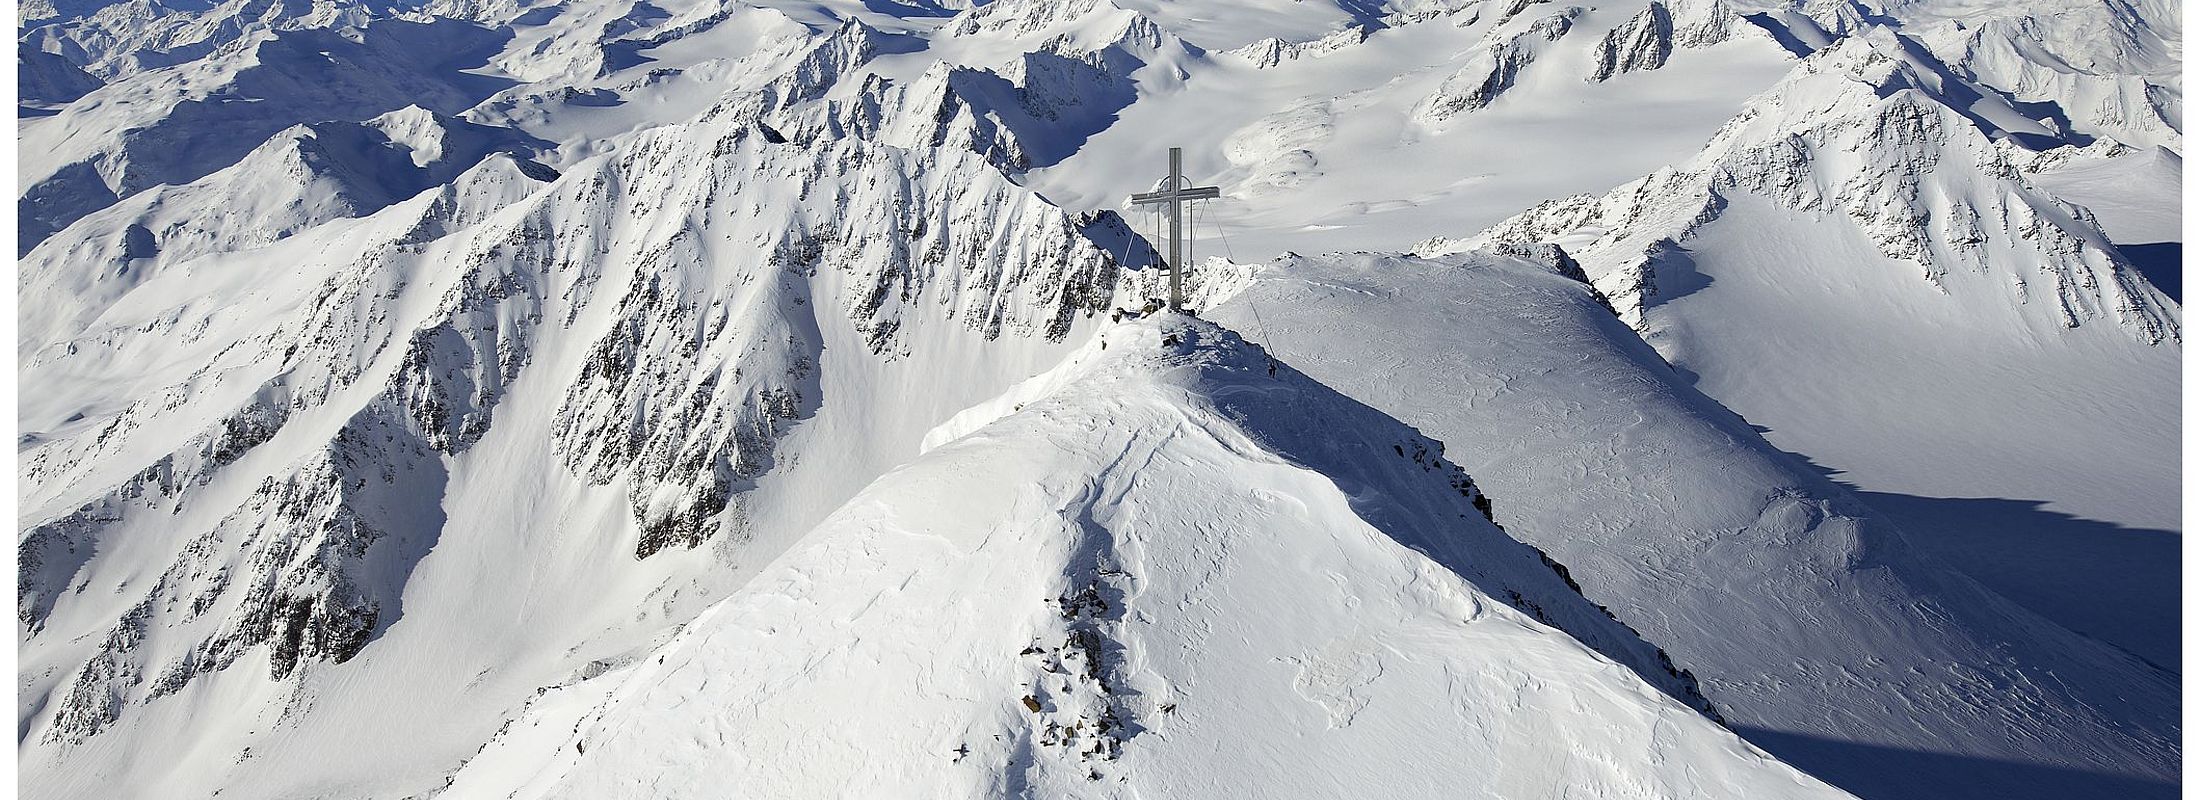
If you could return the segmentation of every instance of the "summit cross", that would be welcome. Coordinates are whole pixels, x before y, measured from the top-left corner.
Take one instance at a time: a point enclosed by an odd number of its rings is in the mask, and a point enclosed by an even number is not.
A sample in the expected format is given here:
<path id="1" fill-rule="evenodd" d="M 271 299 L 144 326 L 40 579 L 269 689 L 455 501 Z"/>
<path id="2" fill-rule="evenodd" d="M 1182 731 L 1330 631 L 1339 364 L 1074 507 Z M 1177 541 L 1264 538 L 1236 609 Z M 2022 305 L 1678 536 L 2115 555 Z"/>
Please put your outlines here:
<path id="1" fill-rule="evenodd" d="M 1132 195 L 1129 202 L 1134 205 L 1167 204 L 1169 220 L 1169 256 L 1167 262 L 1170 278 L 1169 311 L 1181 311 L 1181 289 L 1183 246 L 1182 227 L 1184 202 L 1190 200 L 1213 199 L 1219 197 L 1219 187 L 1212 186 L 1198 187 L 1187 186 L 1188 181 L 1182 175 L 1182 148 L 1174 147 L 1169 149 L 1170 170 L 1165 189 Z"/>

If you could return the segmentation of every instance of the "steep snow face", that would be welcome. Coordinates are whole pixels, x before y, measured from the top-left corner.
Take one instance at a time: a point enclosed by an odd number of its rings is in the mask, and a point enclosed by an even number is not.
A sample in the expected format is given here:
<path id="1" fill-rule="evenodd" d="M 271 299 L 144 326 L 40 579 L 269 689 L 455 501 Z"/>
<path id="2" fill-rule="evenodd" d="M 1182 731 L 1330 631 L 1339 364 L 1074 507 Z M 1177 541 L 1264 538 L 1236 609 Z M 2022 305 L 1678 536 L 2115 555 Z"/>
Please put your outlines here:
<path id="1" fill-rule="evenodd" d="M 1807 268 L 1830 254 L 1851 253 L 1850 263 L 1872 263 L 1858 239 L 1799 224 L 1792 215 L 1737 202 L 1732 227 L 1715 227 L 1685 246 L 1705 289 L 1653 312 L 1649 338 L 1704 391 L 1770 432 L 1772 441 L 1832 471 L 1919 534 L 1929 550 L 2044 615 L 2175 668 L 2179 661 L 2177 618 L 2165 600 L 2177 595 L 2178 576 L 2165 565 L 2181 523 L 2177 448 L 2180 348 L 2174 341 L 2143 345 L 2116 329 L 2038 330 L 2013 308 L 1917 293 L 1897 271 L 1841 278 Z M 1769 242 L 1756 234 L 1769 229 L 1792 232 Z M 2042 571 L 2037 565 L 2057 562 L 2066 569 Z"/>
<path id="2" fill-rule="evenodd" d="M 2182 241 L 2182 157 L 2165 148 L 2118 152 L 2113 148 L 2092 147 L 2090 154 L 2071 149 L 2072 157 L 2041 165 L 2032 181 L 2058 197 L 2085 207 L 2094 214 L 2103 232 L 2120 246 Z M 2150 282 L 2167 291 L 2168 285 L 2149 271 Z"/>
<path id="3" fill-rule="evenodd" d="M 100 81 L 61 56 L 39 51 L 18 49 L 18 101 L 19 109 L 41 108 L 64 105 L 79 98 L 102 85 Z M 35 114 L 19 110 L 19 116 L 35 116 Z"/>
<path id="4" fill-rule="evenodd" d="M 1519 239 L 1564 238 L 1654 344 L 1785 447 L 1840 469 L 1929 546 L 2038 613 L 2174 668 L 2160 621 L 2177 584 L 2171 560 L 2085 546 L 2049 559 L 1984 538 L 2009 522 L 2089 518 L 2168 528 L 2178 312 L 2106 254 L 2166 224 L 2126 182 L 2159 191 L 2181 144 L 2129 153 L 2113 137 L 2155 141 L 2142 111 L 2178 127 L 2160 4 L 2098 12 L 2036 3 L 1973 43 L 1959 2 L 1758 4 L 1736 0 L 1298 2 L 719 0 L 113 3 L 59 0 L 26 5 L 20 199 L 19 428 L 19 725 L 25 785 L 56 797 L 415 796 L 437 792 L 472 758 L 466 781 L 571 775 L 569 794 L 627 778 L 608 760 L 565 771 L 554 732 L 647 688 L 668 636 L 737 590 L 873 480 L 936 446 L 915 471 L 934 472 L 979 427 L 1038 425 L 1014 406 L 1065 402 L 1050 388 L 1112 386 L 1056 364 L 1096 331 L 1095 313 L 1160 295 L 1164 278 L 1122 214 L 1124 194 L 1151 188 L 1166 146 L 1187 147 L 1190 177 L 1227 195 L 1192 221 L 1198 256 L 1381 247 L 1480 229 L 1539 201 L 1683 165 L 1593 231 L 1540 211 Z M 1821 644 L 1743 601 L 1767 637 L 1699 645 L 1679 664 L 1550 582 L 1551 566 L 1468 518 L 1471 558 L 1423 546 L 1439 573 L 1552 627 L 1523 640 L 1607 657 L 1627 668 L 1458 646 L 1321 658 L 1245 645 L 1235 666 L 1171 655 L 1234 710 L 1197 735 L 1209 759 L 1284 718 L 1233 669 L 1286 662 L 1307 714 L 1354 713 L 1359 664 L 1422 677 L 1383 709 L 1448 695 L 1423 667 L 1559 703 L 1557 733 L 1483 710 L 1369 710 L 1323 737 L 1367 736 L 1338 756 L 1290 752 L 1291 765 L 1233 764 L 1256 774 L 1425 752 L 1398 733 L 1488 722 L 1507 739 L 1446 747 L 1507 766 L 1570 758 L 1551 735 L 1593 753 L 1492 789 L 1764 795 L 1746 748 L 1661 749 L 1701 722 L 1654 722 L 1696 702 L 1678 668 Z M 1999 628 L 1920 573 L 1898 570 L 1870 607 L 1948 608 L 1965 633 L 1924 611 L 1825 617 L 1885 631 L 1836 640 L 1951 654 L 1920 677 L 1829 655 L 1801 680 L 1771 667 L 1718 689 L 1783 727 L 1749 733 L 1867 789 L 1886 774 L 1861 721 L 1762 710 L 1789 680 L 1849 690 L 1891 730 L 1987 730 L 1954 746 L 1919 735 L 1901 746 L 2048 769 L 1986 776 L 1976 790 L 2144 793 L 2165 762 L 2160 682 L 2011 610 Z M 1102 441 L 1262 471 L 1329 510 L 1282 528 L 1315 549 L 1362 524 L 1403 542 L 1398 519 L 1449 521 L 1461 486 L 1403 433 L 1393 474 L 1305 442 L 1331 424 L 1210 375 L 1136 408 L 1144 422 L 1194 408 L 1207 439 L 1159 441 L 1150 427 Z M 1772 537 L 1811 574 L 1860 584 L 1888 550 L 1875 517 L 1810 477 L 1763 466 L 1754 433 L 1723 428 L 1671 471 L 1768 469 L 1754 494 L 1700 498 L 1724 538 Z M 1153 597 L 1198 597 L 1197 579 L 1166 564 L 1216 565 L 1238 587 L 1323 564 L 1387 587 L 1425 564 L 1391 547 L 1316 562 L 1260 563 L 1236 546 L 1212 559 L 1174 550 L 1139 574 Z M 1079 681 L 1039 718 L 948 712 L 962 729 L 1029 735 L 1032 761 L 1082 716 L 1163 715 Z M 1128 534 L 1078 530 L 1056 545 L 1025 538 L 989 566 L 1061 581 L 1030 597 L 1111 591 L 1067 553 L 1130 548 Z M 1077 447 L 1046 453 L 1007 457 L 1105 479 L 1168 514 L 1270 515 L 1241 496 L 1209 509 L 1163 490 L 1236 483 L 1150 483 Z M 1587 542 L 1614 519 L 1525 513 L 1565 469 L 1546 465 L 1521 490 L 1524 537 Z M 1038 616 L 956 636 L 1123 637 L 1112 619 Z M 1251 267 L 1211 258 L 1187 282 L 1200 308 L 1260 282 Z M 1579 717 L 1556 692 L 1577 683 L 1645 695 L 1607 710 L 1657 732 Z M 1049 642 L 1017 665 L 945 658 L 972 676 L 1034 675 L 1083 651 Z M 1077 775 L 1066 759 L 953 786 L 1063 786 Z M 1227 792 L 1180 765 L 1129 780 L 1179 795 Z M 1698 611 L 1751 595 L 1659 572 Z M 1389 631 L 1418 631 L 1435 604 L 1384 603 Z M 1628 476 L 1579 492 L 1647 519 L 1669 511 L 1590 490 L 1643 484 Z M 2099 96 L 2120 128 L 2032 92 Z M 1360 477 L 1410 514 L 1358 506 Z M 1538 446 L 1587 462 L 1597 452 L 1556 434 Z M 1289 398 L 1338 409 L 1282 367 Z M 1127 764 L 1164 735 L 1102 746 Z M 2097 205 L 2109 238 L 2054 197 Z M 1697 162 L 1688 155 L 1739 110 L 1747 113 Z M 2105 32 L 2072 37 L 2056 21 L 2067 11 Z M 1775 98 L 1744 105 L 1815 50 Z M 1672 631 L 1651 602 L 1626 623 Z M 2049 642 L 1995 662 L 1991 642 Z M 1380 397 L 1388 373 L 1337 385 Z M 1146 631 L 1144 642 L 1188 641 L 1196 628 Z M 1644 749 L 1616 750 L 1605 730 L 1635 731 Z M 1715 535 L 1697 572 L 1727 570 Z M 940 502 L 869 519 L 946 515 Z M 1583 405 L 1554 384 L 1543 411 Z M 1506 439 L 1446 430 L 1469 450 Z M 1987 695 L 2033 704 L 1992 717 Z M 1633 551 L 1599 541 L 1584 562 Z"/>
<path id="5" fill-rule="evenodd" d="M 1702 678 L 1705 694 L 1738 731 L 1776 755 L 1863 797 L 2174 796 L 2179 735 L 2176 675 L 2021 610 L 1916 551 L 1909 541 L 1943 532 L 1899 529 L 1884 515 L 1768 443 L 1746 423 L 1695 389 L 1611 314 L 1555 251 L 1466 254 L 1431 261 L 1374 255 L 1281 259 L 1209 315 L 1259 338 L 1306 373 L 1453 445 L 1447 450 L 1492 495 L 1497 523 L 1568 565 L 1582 589 Z"/>
<path id="6" fill-rule="evenodd" d="M 544 693 L 456 776 L 450 791 L 470 796 L 583 797 L 824 796 L 887 790 L 912 796 L 1105 796 L 1324 797 L 1378 793 L 1520 796 L 1845 796 L 1775 761 L 1565 633 L 1568 629 L 1629 654 L 1646 647 L 1585 602 L 1541 554 L 1508 539 L 1483 517 L 1481 496 L 1431 440 L 1291 370 L 1213 324 L 1166 316 L 1110 328 L 1055 370 L 958 418 L 937 447 L 871 485 L 743 590 L 703 613 L 670 642 L 602 674 Z"/>
<path id="7" fill-rule="evenodd" d="M 26 517 L 20 634 L 37 643 L 19 715 L 36 749 L 26 773 L 58 795 L 111 796 L 117 786 L 289 796 L 331 785 L 405 794 L 433 786 L 530 691 L 630 647 L 717 596 L 879 472 L 911 456 L 924 429 L 1052 361 L 1078 321 L 1108 300 L 1116 267 L 1061 211 L 1006 181 L 981 154 L 959 149 L 906 150 L 857 138 L 790 141 L 762 122 L 780 93 L 731 99 L 704 122 L 659 128 L 546 184 L 510 159 L 494 159 L 445 186 L 362 218 L 329 222 L 255 250 L 216 252 L 164 265 L 69 336 L 26 357 L 25 379 L 57 391 L 18 410 L 31 434 L 20 461 Z M 530 523 L 588 533 L 576 549 L 530 553 Z M 221 752 L 220 768 L 184 769 L 194 754 L 145 744 L 188 735 Z M 483 639 L 477 614 L 490 608 L 534 627 Z M 595 586 L 569 604 L 544 602 L 534 587 L 542 580 Z M 326 765 L 329 736 L 359 743 L 357 762 Z M 414 736 L 423 714 L 451 720 L 450 735 Z M 425 127 L 391 125 L 418 152 L 435 139 Z"/>
<path id="8" fill-rule="evenodd" d="M 294 125 L 332 120 L 357 122 L 413 105 L 448 114 L 465 110 L 502 81 L 460 72 L 475 65 L 502 36 L 455 20 L 424 22 L 386 20 L 371 26 L 372 34 L 315 29 L 255 35 L 195 61 L 154 70 L 95 89 L 52 116 L 23 121 L 18 149 L 26 155 L 19 178 L 19 248 L 23 251 L 80 217 L 157 184 L 185 184 L 235 163 L 267 138 Z"/>
<path id="9" fill-rule="evenodd" d="M 2079 136 L 2103 137 L 2133 147 L 2164 146 L 2182 152 L 2181 7 L 2165 0 L 2139 0 L 2132 2 L 1983 3 L 1979 2 L 1893 3 L 1889 12 L 1903 19 L 1902 30 L 1964 76 L 2050 113 L 2049 120 Z"/>
<path id="10" fill-rule="evenodd" d="M 1634 322 L 1649 308 L 1693 289 L 1685 262 L 1671 265 L 1661 281 L 1660 264 L 1677 261 L 1670 250 L 1722 216 L 1730 194 L 1748 193 L 1797 212 L 1851 222 L 1883 258 L 1915 264 L 1924 285 L 1945 294 L 2001 294 L 2038 324 L 2074 327 L 2091 322 L 2120 326 L 2145 343 L 2180 337 L 2175 307 L 2122 260 L 2083 210 L 2057 201 L 2035 187 L 1971 124 L 1918 89 L 1926 80 L 1869 39 L 1852 38 L 1813 56 L 1809 63 L 1729 122 L 1692 161 L 1614 190 L 1600 199 L 1583 196 L 1550 202 L 1492 228 L 1472 241 L 1562 241 L 1588 265 L 1602 288 Z M 1460 247 L 1442 241 L 1423 244 L 1424 253 Z"/>
<path id="11" fill-rule="evenodd" d="M 1581 14 L 1580 7 L 1569 7 L 1563 11 L 1538 18 L 1517 31 L 1499 34 L 1505 25 L 1491 31 L 1491 41 L 1464 67 L 1450 76 L 1414 109 L 1414 120 L 1427 125 L 1440 124 L 1462 113 L 1486 107 L 1518 82 L 1521 74 L 1537 57 L 1542 46 L 1558 40 L 1572 29 L 1573 19 Z M 1662 14 L 1663 5 L 1652 4 Z"/>
<path id="12" fill-rule="evenodd" d="M 2128 614 L 2080 587 L 2105 582 L 2132 588 L 2129 601 L 2148 605 L 2176 595 L 2176 575 L 2160 566 L 2179 524 L 2176 430 L 2182 311 L 2123 257 L 2085 210 L 2052 197 L 2010 158 L 2019 149 L 1987 142 L 1976 123 L 1926 94 L 1911 59 L 1883 54 L 1868 36 L 1828 47 L 1726 127 L 1697 158 L 1595 198 L 1555 200 L 1481 234 L 1480 241 L 1559 241 L 1577 256 L 1630 322 L 1705 391 L 1771 433 L 1771 440 L 1841 475 L 1923 534 L 1926 547 L 2044 614 L 2166 664 L 2178 663 L 2174 619 Z M 2046 574 L 2025 561 L 2082 558 L 2086 577 Z M 1431 242 L 1423 251 L 1457 249 L 1462 243 Z"/>
<path id="13" fill-rule="evenodd" d="M 1734 10 L 1721 0 L 1699 0 L 1679 3 L 1676 8 L 1669 8 L 1665 3 L 1654 0 L 1647 7 L 1624 23 L 1611 29 L 1598 43 L 1595 50 L 1595 64 L 1587 79 L 1593 81 L 1603 81 L 1625 73 L 1663 68 L 1676 47 L 1703 47 L 1717 44 L 1729 38 L 1742 23 Z"/>
<path id="14" fill-rule="evenodd" d="M 525 186 L 555 174 L 524 157 L 529 144 L 505 130 L 475 125 L 412 106 L 360 123 L 328 122 L 297 126 L 277 135 L 232 166 L 182 186 L 157 186 L 95 213 L 40 243 L 19 262 L 19 294 L 25 301 L 19 317 L 19 342 L 31 351 L 81 335 L 83 326 L 136 286 L 175 264 L 203 256 L 261 247 L 332 220 L 363 215 L 449 182 L 495 151 L 513 155 L 495 169 Z"/>

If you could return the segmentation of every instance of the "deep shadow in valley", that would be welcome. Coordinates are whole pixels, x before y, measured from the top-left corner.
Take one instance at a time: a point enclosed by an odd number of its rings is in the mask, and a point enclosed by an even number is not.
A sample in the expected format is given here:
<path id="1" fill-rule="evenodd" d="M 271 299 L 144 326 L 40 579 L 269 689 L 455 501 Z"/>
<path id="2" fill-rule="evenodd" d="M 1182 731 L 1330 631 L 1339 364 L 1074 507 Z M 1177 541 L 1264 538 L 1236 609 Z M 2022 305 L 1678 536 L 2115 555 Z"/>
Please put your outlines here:
<path id="1" fill-rule="evenodd" d="M 1867 800 L 1890 800 L 1931 797 L 1935 800 L 1994 800 L 2014 796 L 2058 796 L 2072 798 L 2119 798 L 2123 800 L 2146 800 L 2179 797 L 2178 785 L 2149 779 L 2071 768 L 1883 746 L 1752 727 L 1738 727 L 1735 732 L 1793 766 L 1817 776 L 1839 775 L 1841 788 Z M 1946 781 L 1938 781 L 1929 793 L 1912 777 L 1920 774 L 1972 776 L 1966 789 L 1949 794 Z"/>

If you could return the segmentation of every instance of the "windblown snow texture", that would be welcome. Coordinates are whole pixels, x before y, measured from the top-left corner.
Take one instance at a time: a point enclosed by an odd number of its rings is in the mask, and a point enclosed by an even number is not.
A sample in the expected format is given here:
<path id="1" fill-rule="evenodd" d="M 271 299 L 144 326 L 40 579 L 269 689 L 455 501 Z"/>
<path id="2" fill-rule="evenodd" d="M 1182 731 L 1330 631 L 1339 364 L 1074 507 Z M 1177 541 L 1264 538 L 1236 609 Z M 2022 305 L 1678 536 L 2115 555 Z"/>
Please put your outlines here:
<path id="1" fill-rule="evenodd" d="M 772 795 L 1860 797 L 2168 796 L 2177 789 L 2180 303 L 2163 254 L 2181 251 L 2181 20 L 2174 4 L 1835 0 L 1289 0 L 206 2 L 46 0 L 24 4 L 18 39 L 18 792 L 52 798 Z M 1169 146 L 1225 197 L 1190 214 L 1192 317 L 1125 315 L 1165 292 L 1157 221 L 1124 197 L 1153 187 Z"/>
<path id="2" fill-rule="evenodd" d="M 1514 537 L 1546 549 L 1585 581 L 1587 593 L 1708 676 L 1704 690 L 1736 729 L 1778 734 L 1758 737 L 1775 754 L 1862 795 L 2006 796 L 2044 789 L 2080 795 L 2104 786 L 2138 787 L 2174 760 L 2178 730 L 2175 674 L 2018 609 L 1920 555 L 1909 531 L 1769 444 L 1749 425 L 1697 390 L 1613 316 L 1575 265 L 1523 247 L 1510 254 L 1475 252 L 1429 261 L 1389 256 L 1284 259 L 1260 271 L 1253 284 L 1212 313 L 1228 325 L 1267 331 L 1309 375 L 1332 385 L 1365 386 L 1365 401 L 1448 442 L 1478 442 L 1461 460 L 1496 499 L 1496 518 Z M 1932 744 L 1905 758 L 1837 746 L 1905 726 L 1929 726 Z M 1929 768 L 1933 759 L 2024 760 L 2053 770 L 1997 774 Z M 2109 764 L 2119 780 L 2086 779 Z M 1942 664 L 1929 672 L 1898 664 Z"/>
<path id="3" fill-rule="evenodd" d="M 454 792 L 583 798 L 633 792 L 669 797 L 714 796 L 728 789 L 777 796 L 856 793 L 881 785 L 923 796 L 1146 794 L 1237 796 L 1465 791 L 1472 796 L 1678 794 L 1835 797 L 1839 794 L 1757 751 L 1685 704 L 1698 701 L 1689 682 L 1657 669 L 1664 658 L 1579 595 L 1547 556 L 1508 539 L 1481 514 L 1482 495 L 1429 439 L 1287 368 L 1270 375 L 1265 354 L 1215 325 L 1172 316 L 1114 327 L 1053 370 L 935 430 L 936 447 L 867 488 L 779 562 L 661 647 L 618 669 L 542 696 L 456 779 Z M 725 716 L 688 713 L 695 703 L 740 710 Z M 725 743 L 709 750 L 669 745 L 698 737 Z M 1274 748 L 1242 748 L 1251 737 L 1273 737 Z M 881 591 L 840 592 L 849 581 Z"/>

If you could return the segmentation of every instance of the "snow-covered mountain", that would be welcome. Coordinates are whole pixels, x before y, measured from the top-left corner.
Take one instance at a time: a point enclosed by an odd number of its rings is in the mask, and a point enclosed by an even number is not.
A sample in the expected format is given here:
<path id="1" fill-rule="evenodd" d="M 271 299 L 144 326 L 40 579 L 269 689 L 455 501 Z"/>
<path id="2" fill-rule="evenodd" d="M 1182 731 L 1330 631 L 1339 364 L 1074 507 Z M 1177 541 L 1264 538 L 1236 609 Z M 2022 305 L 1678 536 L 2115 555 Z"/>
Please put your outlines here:
<path id="1" fill-rule="evenodd" d="M 2177 430 L 2181 325 L 2179 305 L 2153 286 L 2087 209 L 2057 198 L 2052 171 L 2179 172 L 2179 159 L 2164 148 L 2103 157 L 2100 143 L 2032 153 L 1964 118 L 1917 56 L 1878 28 L 1816 52 L 1727 125 L 1696 157 L 1597 197 L 1584 195 L 1547 202 L 1469 239 L 1426 241 L 1420 250 L 1435 253 L 1483 242 L 1558 242 L 1574 255 L 1630 322 L 1701 389 L 1770 432 L 1772 440 L 1882 498 L 1887 511 L 1916 525 L 1961 529 L 1964 548 L 1929 546 L 2056 619 L 2171 666 L 2179 662 L 2175 619 L 2133 618 L 2118 600 L 2166 603 L 2177 591 L 2174 573 L 2145 575 L 2135 596 L 2073 602 L 2048 591 L 2016 558 L 1979 547 L 2016 529 L 2029 535 L 2059 525 L 2057 514 L 2150 532 L 2177 528 L 2179 487 Z M 2033 514 L 1964 512 L 1941 500 L 2028 501 L 2042 508 Z M 2130 244 L 2162 236 L 2161 225 L 2114 207 Z M 2054 579 L 2064 586 L 2131 581 L 2118 569 Z M 2144 178 L 2125 189 L 2143 206 Z"/>
<path id="2" fill-rule="evenodd" d="M 1510 254 L 1470 252 L 1431 261 L 1379 255 L 1284 259 L 1258 270 L 1250 286 L 1210 313 L 1217 321 L 1264 336 L 1311 376 L 1331 385 L 1360 387 L 1363 400 L 1446 442 L 1492 498 L 1496 519 L 1508 532 L 1566 562 L 1587 593 L 1705 675 L 1704 690 L 1728 721 L 1774 754 L 1863 796 L 2001 797 L 2032 793 L 2083 795 L 2100 785 L 2074 777 L 2105 768 L 2124 775 L 2156 775 L 2177 750 L 2176 677 L 2115 648 L 2071 633 L 1941 568 L 1912 544 L 1913 533 L 1769 443 L 1747 423 L 1699 391 L 1603 307 L 1603 298 L 1549 249 L 1517 248 Z M 2004 760 L 2042 765 L 2041 773 L 1949 770 L 1942 759 Z"/>
<path id="3" fill-rule="evenodd" d="M 34 797 L 488 797 L 960 795 L 2166 797 L 2178 784 L 2175 540 L 2181 308 L 2152 255 L 2176 245 L 2182 138 L 2178 10 L 2162 3 L 1401 0 L 1394 2 L 646 0 L 309 3 L 34 2 L 19 29 L 18 789 Z M 1192 216 L 1194 317 L 1129 313 L 1163 292 L 1155 222 L 1123 196 L 1153 188 L 1167 146 L 1225 196 Z"/>
<path id="4" fill-rule="evenodd" d="M 1433 441 L 1285 367 L 1216 325 L 1172 317 L 1111 328 L 1058 367 L 952 419 L 927 438 L 941 444 L 868 487 L 768 570 L 661 646 L 540 697 L 454 780 L 452 791 L 483 796 L 705 796 L 729 790 L 772 796 L 856 795 L 884 785 L 911 796 L 1084 795 L 1327 796 L 1375 790 L 1481 796 L 1727 794 L 1789 797 L 1844 796 L 1759 752 L 1693 709 L 1702 699 L 1656 652 L 1582 597 L 1544 554 L 1509 540 L 1482 516 L 1488 502 Z M 700 738 L 719 742 L 709 749 L 670 745 Z M 726 714 L 690 714 L 698 702 Z M 850 582 L 880 591 L 840 592 Z"/>

